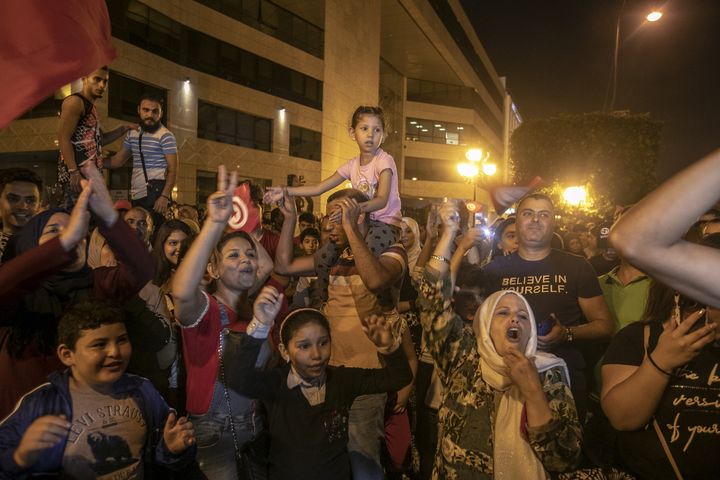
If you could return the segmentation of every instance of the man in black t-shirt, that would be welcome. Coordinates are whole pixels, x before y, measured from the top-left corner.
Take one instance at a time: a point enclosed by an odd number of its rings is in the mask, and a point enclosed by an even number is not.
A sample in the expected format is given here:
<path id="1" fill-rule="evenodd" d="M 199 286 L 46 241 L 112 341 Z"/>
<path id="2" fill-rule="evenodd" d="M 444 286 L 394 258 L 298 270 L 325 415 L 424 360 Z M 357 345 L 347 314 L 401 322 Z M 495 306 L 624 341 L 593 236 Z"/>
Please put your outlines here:
<path id="1" fill-rule="evenodd" d="M 612 335 L 614 326 L 595 273 L 585 258 L 550 248 L 554 230 L 554 209 L 551 199 L 545 195 L 534 193 L 526 196 L 518 204 L 516 226 L 519 250 L 508 256 L 496 258 L 484 268 L 488 278 L 489 293 L 503 289 L 517 291 L 525 296 L 533 310 L 538 326 L 538 348 L 552 352 L 565 360 L 570 371 L 571 383 L 579 414 L 584 415 L 587 383 L 593 376 L 588 374 L 599 358 L 605 343 Z"/>

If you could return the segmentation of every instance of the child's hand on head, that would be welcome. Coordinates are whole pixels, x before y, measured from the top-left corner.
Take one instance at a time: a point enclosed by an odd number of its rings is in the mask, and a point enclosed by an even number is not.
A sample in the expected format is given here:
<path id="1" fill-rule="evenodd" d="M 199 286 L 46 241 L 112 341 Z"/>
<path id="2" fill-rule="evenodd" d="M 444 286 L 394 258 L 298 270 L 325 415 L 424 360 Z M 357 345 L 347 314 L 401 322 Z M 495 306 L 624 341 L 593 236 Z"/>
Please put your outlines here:
<path id="1" fill-rule="evenodd" d="M 183 452 L 195 442 L 193 426 L 187 417 L 182 417 L 178 419 L 175 411 L 171 410 L 168 415 L 163 433 L 163 439 L 168 450 L 175 455 L 181 454 Z"/>
<path id="2" fill-rule="evenodd" d="M 265 286 L 261 291 L 254 303 L 253 312 L 255 318 L 264 325 L 272 326 L 282 306 L 283 296 L 275 287 L 269 286 Z"/>
<path id="3" fill-rule="evenodd" d="M 367 337 L 375 344 L 378 349 L 386 349 L 394 345 L 394 338 L 389 325 L 384 315 L 371 314 L 362 320 L 362 328 Z"/>
<path id="4" fill-rule="evenodd" d="M 57 416 L 53 415 L 47 415 L 36 419 L 32 422 L 23 435 L 19 445 L 13 454 L 13 458 L 16 464 L 23 468 L 30 468 L 38 459 L 43 451 L 53 447 L 62 441 L 68 434 L 71 424 L 64 415 Z"/>

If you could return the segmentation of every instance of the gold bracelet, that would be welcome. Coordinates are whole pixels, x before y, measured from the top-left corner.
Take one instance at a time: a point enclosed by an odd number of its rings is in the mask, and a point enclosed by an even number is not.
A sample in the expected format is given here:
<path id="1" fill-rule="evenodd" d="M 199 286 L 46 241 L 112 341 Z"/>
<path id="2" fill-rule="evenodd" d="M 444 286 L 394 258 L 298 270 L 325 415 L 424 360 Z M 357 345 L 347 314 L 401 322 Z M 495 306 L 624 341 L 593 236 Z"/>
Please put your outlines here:
<path id="1" fill-rule="evenodd" d="M 435 259 L 435 260 L 449 264 L 450 264 L 450 261 L 446 258 L 442 256 L 433 254 L 431 257 L 431 259 Z"/>

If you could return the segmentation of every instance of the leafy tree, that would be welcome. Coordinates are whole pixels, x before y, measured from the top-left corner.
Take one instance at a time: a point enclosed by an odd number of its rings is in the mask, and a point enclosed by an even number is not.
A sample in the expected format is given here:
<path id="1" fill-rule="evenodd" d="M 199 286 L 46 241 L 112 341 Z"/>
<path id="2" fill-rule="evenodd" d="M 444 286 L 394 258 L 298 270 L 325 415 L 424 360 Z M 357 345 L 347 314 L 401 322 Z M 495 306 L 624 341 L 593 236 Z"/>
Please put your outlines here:
<path id="1" fill-rule="evenodd" d="M 520 125 L 514 132 L 511 139 L 511 154 L 515 180 L 519 181 L 539 175 L 551 185 L 556 196 L 561 186 L 585 185 L 591 193 L 593 201 L 585 210 L 589 213 L 607 214 L 615 204 L 625 204 L 637 201 L 656 186 L 655 167 L 660 147 L 662 124 L 651 119 L 649 114 L 631 114 L 627 112 L 608 113 L 567 114 L 545 119 L 528 121 Z"/>

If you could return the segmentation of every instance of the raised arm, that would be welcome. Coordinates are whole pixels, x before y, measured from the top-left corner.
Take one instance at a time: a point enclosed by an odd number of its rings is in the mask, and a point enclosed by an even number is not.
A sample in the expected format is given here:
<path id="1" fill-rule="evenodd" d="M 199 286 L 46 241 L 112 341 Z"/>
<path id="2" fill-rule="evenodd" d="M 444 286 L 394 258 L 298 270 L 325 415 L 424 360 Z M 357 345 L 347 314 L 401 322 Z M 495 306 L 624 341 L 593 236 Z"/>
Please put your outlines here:
<path id="1" fill-rule="evenodd" d="M 303 256 L 298 258 L 294 258 L 294 251 L 293 236 L 297 215 L 295 203 L 286 192 L 280 205 L 280 209 L 284 217 L 283 225 L 280 234 L 275 260 L 274 269 L 277 274 L 289 276 L 293 275 L 302 276 L 312 276 L 316 275 L 314 260 L 313 256 Z"/>
<path id="2" fill-rule="evenodd" d="M 95 294 L 105 297 L 121 299 L 138 292 L 155 274 L 155 264 L 143 242 L 134 233 L 126 223 L 120 220 L 118 212 L 114 208 L 113 203 L 101 173 L 92 162 L 87 162 L 81 168 L 83 174 L 91 183 L 91 193 L 89 199 L 89 208 L 96 215 L 99 232 L 107 239 L 108 244 L 119 264 L 114 267 L 94 270 L 94 287 Z"/>
<path id="3" fill-rule="evenodd" d="M 464 330 L 463 320 L 452 310 L 452 288 L 449 276 L 449 265 L 447 260 L 459 226 L 459 217 L 456 207 L 448 202 L 441 207 L 440 217 L 444 225 L 443 232 L 438 241 L 433 254 L 426 266 L 418 288 L 419 296 L 416 304 L 420 310 L 420 317 L 423 331 L 426 336 L 429 348 L 442 379 L 446 381 L 450 373 L 460 362 L 476 348 L 475 335 Z"/>
<path id="4" fill-rule="evenodd" d="M 91 188 L 90 183 L 83 180 L 83 188 L 72 211 L 68 225 L 57 238 L 53 239 L 17 256 L 11 260 L 0 265 L 0 305 L 14 304 L 24 294 L 37 288 L 45 278 L 77 259 L 76 247 L 87 235 L 88 224 L 90 215 L 87 209 Z"/>
<path id="5" fill-rule="evenodd" d="M 360 206 L 354 199 L 346 197 L 338 200 L 341 211 L 343 229 L 347 236 L 349 245 L 352 251 L 358 273 L 368 290 L 376 294 L 384 292 L 402 276 L 404 265 L 396 259 L 386 256 L 376 257 L 369 248 L 358 228 Z"/>
<path id="6" fill-rule="evenodd" d="M 720 195 L 720 149 L 707 156 L 676 175 L 631 208 L 612 229 L 610 239 L 625 259 L 654 278 L 700 302 L 720 308 L 720 285 L 715 279 L 720 268 L 720 251 L 684 241 L 682 237 L 699 216 L 715 205 Z"/>
<path id="7" fill-rule="evenodd" d="M 228 220 L 233 213 L 232 200 L 232 195 L 237 183 L 237 173 L 233 172 L 228 179 L 225 167 L 221 165 L 218 169 L 218 190 L 208 198 L 207 207 L 207 217 L 199 235 L 192 244 L 188 252 L 178 268 L 172 282 L 172 293 L 175 303 L 175 315 L 181 325 L 191 325 L 199 316 L 204 307 L 203 296 L 199 288 L 201 280 L 206 270 L 211 253 L 217 244 L 223 233 Z"/>
<path id="8" fill-rule="evenodd" d="M 264 199 L 264 203 L 270 203 L 278 201 L 283 197 L 284 193 L 292 197 L 297 196 L 311 197 L 320 195 L 341 184 L 346 179 L 336 172 L 333 175 L 325 179 L 316 185 L 291 186 L 285 187 L 280 186 L 268 187 Z"/>

